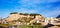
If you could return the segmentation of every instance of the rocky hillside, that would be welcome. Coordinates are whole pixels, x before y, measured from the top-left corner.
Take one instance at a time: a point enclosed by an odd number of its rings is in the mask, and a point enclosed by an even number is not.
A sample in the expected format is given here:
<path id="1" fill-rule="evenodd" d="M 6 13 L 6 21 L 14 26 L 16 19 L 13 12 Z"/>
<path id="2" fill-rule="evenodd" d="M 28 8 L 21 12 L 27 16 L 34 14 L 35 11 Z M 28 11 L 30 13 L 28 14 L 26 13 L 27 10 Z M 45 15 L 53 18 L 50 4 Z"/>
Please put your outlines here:
<path id="1" fill-rule="evenodd" d="M 43 16 L 39 14 L 34 14 L 22 13 L 12 12 L 14 13 L 10 13 L 10 15 L 4 20 L 8 21 L 12 21 L 17 20 L 21 22 L 29 22 L 34 19 L 35 19 L 35 17 L 39 18 L 39 19 L 43 20 Z"/>

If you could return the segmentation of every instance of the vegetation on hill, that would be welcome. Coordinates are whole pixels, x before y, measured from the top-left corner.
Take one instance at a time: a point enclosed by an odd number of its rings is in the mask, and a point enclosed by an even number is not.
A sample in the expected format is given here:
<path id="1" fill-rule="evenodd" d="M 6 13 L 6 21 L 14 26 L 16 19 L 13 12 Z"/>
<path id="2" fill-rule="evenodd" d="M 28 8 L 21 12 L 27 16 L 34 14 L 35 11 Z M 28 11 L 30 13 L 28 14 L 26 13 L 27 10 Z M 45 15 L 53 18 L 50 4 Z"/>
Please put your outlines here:
<path id="1" fill-rule="evenodd" d="M 13 13 L 9 13 L 12 14 L 18 14 L 18 12 L 11 12 Z"/>
<path id="2" fill-rule="evenodd" d="M 19 18 L 18 21 L 27 23 L 34 19 L 35 18 L 30 18 L 22 17 L 24 18 Z"/>

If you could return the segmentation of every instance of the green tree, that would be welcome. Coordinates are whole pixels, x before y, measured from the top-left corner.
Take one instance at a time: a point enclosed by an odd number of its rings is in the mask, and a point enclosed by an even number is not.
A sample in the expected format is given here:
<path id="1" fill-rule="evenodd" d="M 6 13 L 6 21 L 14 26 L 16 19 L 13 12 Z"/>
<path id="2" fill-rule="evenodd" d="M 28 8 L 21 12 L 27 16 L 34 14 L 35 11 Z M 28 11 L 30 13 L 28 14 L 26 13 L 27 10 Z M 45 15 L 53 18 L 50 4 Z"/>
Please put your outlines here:
<path id="1" fill-rule="evenodd" d="M 18 12 L 11 12 L 13 13 L 9 13 L 12 14 L 18 14 Z"/>

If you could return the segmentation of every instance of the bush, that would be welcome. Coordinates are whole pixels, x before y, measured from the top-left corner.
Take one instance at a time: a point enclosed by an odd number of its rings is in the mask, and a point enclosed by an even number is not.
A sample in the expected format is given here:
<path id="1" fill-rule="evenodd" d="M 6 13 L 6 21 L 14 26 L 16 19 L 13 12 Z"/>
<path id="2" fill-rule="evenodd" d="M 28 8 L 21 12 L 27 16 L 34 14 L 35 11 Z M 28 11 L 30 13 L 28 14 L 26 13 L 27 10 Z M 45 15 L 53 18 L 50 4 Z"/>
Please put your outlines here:
<path id="1" fill-rule="evenodd" d="M 17 28 L 43 28 L 45 26 L 33 25 L 32 26 L 30 25 L 28 26 L 20 26 Z"/>

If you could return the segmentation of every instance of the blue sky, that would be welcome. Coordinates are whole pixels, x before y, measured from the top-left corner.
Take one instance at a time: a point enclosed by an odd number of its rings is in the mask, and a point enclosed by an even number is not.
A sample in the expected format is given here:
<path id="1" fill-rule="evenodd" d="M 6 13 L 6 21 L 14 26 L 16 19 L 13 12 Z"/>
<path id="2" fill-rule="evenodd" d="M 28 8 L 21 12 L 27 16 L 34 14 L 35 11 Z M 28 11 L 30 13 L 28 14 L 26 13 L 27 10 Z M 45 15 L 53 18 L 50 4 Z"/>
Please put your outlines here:
<path id="1" fill-rule="evenodd" d="M 55 16 L 60 15 L 60 0 L 0 0 L 0 18 L 2 16 L 4 18 L 8 16 L 9 14 L 9 13 L 13 12 L 17 12 L 28 13 L 38 13 L 44 16 L 45 17 L 57 17 Z"/>

